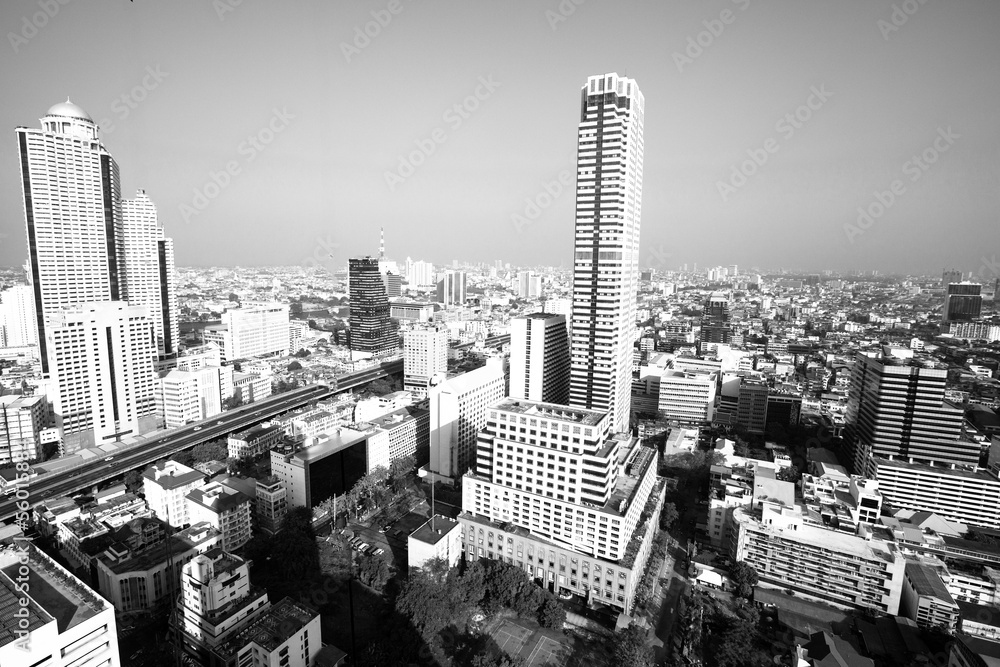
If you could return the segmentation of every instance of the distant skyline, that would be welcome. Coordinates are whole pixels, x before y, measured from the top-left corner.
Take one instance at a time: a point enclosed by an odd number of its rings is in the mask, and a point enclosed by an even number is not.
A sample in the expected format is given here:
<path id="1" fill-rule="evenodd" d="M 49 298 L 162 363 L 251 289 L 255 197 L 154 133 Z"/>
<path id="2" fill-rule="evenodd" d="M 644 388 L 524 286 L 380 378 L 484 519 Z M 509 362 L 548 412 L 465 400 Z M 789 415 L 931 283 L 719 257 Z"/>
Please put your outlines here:
<path id="1" fill-rule="evenodd" d="M 351 255 L 378 254 L 379 228 L 385 227 L 387 256 L 449 263 L 453 260 L 558 266 L 572 263 L 576 128 L 580 89 L 590 75 L 614 72 L 635 79 L 646 97 L 641 266 L 665 269 L 687 264 L 932 274 L 951 267 L 995 279 L 1000 199 L 1000 95 L 993 67 L 1000 59 L 1000 3 L 984 0 L 876 0 L 866 3 L 737 0 L 661 3 L 548 0 L 499 4 L 397 0 L 356 3 L 284 2 L 160 3 L 143 1 L 95 4 L 68 3 L 47 17 L 36 0 L 0 4 L 6 53 L 0 67 L 8 92 L 0 117 L 8 137 L 0 154 L 0 265 L 20 265 L 27 256 L 15 126 L 37 127 L 47 108 L 68 97 L 104 126 L 101 139 L 120 166 L 124 199 L 144 188 L 174 244 L 178 266 L 302 266 L 332 250 L 341 269 Z"/>

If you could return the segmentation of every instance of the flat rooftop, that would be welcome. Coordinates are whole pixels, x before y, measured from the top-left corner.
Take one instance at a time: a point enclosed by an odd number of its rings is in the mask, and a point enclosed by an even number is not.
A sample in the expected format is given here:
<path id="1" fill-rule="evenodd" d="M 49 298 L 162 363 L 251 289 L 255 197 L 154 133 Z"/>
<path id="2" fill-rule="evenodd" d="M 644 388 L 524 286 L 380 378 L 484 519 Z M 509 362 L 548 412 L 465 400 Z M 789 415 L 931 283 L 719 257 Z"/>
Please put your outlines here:
<path id="1" fill-rule="evenodd" d="M 457 521 L 441 515 L 436 515 L 417 528 L 410 536 L 410 538 L 427 544 L 434 545 L 440 541 L 459 525 Z"/>
<path id="2" fill-rule="evenodd" d="M 273 652 L 319 615 L 318 613 L 298 602 L 286 597 L 245 628 L 219 646 L 215 652 L 226 660 L 232 660 L 249 644 L 255 644 L 267 653 Z"/>
<path id="3" fill-rule="evenodd" d="M 332 433 L 326 434 L 326 438 L 310 446 L 300 448 L 291 455 L 307 464 L 321 460 L 329 456 L 340 452 L 368 439 L 370 433 L 341 428 L 339 433 Z"/>
<path id="4" fill-rule="evenodd" d="M 606 417 L 606 412 L 571 407 L 550 403 L 536 402 L 518 399 L 507 398 L 491 407 L 499 410 L 561 421 L 577 423 L 592 426 L 597 424 Z"/>

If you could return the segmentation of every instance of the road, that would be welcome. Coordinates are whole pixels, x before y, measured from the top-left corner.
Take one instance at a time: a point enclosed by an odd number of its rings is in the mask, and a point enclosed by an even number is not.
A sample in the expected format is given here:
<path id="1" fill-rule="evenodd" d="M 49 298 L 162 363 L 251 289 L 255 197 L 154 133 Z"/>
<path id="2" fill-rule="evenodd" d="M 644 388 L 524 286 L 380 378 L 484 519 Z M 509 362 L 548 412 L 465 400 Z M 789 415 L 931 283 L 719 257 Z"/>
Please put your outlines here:
<path id="1" fill-rule="evenodd" d="M 344 376 L 338 380 L 336 390 L 321 384 L 294 389 L 226 412 L 198 423 L 193 423 L 138 444 L 133 448 L 116 453 L 111 461 L 100 458 L 84 462 L 70 470 L 49 472 L 29 480 L 25 486 L 28 493 L 28 502 L 32 505 L 45 499 L 73 493 L 121 475 L 130 470 L 143 468 L 160 459 L 167 458 L 180 451 L 227 435 L 307 404 L 363 385 L 373 380 L 402 371 L 402 359 Z M 0 520 L 5 521 L 15 516 L 17 510 L 15 497 L 7 496 L 0 504 Z"/>
<path id="2" fill-rule="evenodd" d="M 687 576 L 683 569 L 685 545 L 677 545 L 663 561 L 657 581 L 657 590 L 663 598 L 660 618 L 655 629 L 655 637 L 654 644 L 657 662 L 664 659 L 673 639 L 673 631 L 678 609 L 678 603 L 688 586 Z M 659 586 L 659 580 L 664 576 L 668 576 L 668 584 L 666 588 Z"/>

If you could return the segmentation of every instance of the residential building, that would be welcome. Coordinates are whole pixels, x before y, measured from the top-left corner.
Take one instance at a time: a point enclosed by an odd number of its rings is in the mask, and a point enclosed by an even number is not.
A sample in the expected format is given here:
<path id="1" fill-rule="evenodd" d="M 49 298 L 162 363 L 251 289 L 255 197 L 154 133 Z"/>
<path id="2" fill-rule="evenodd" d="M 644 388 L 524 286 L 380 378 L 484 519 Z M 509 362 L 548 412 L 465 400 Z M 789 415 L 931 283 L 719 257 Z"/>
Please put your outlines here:
<path id="1" fill-rule="evenodd" d="M 141 434 L 154 429 L 156 424 L 153 362 L 156 356 L 147 309 L 142 306 L 131 306 L 121 300 L 78 304 L 49 311 L 45 331 L 49 373 L 59 388 L 52 398 L 54 424 L 59 429 L 66 452 L 119 440 L 124 436 Z"/>
<path id="2" fill-rule="evenodd" d="M 253 426 L 248 429 L 230 434 L 227 441 L 228 457 L 239 459 L 257 457 L 269 451 L 280 442 L 285 433 L 284 429 L 278 424 L 260 425 Z"/>
<path id="3" fill-rule="evenodd" d="M 946 324 L 958 321 L 971 321 L 979 319 L 981 315 L 982 304 L 981 285 L 967 282 L 949 284 L 946 289 L 946 293 L 942 310 L 942 323 Z"/>
<path id="4" fill-rule="evenodd" d="M 256 481 L 255 505 L 254 515 L 258 528 L 269 534 L 273 534 L 277 532 L 288 507 L 287 492 L 283 483 L 277 476 L 271 475 Z"/>
<path id="5" fill-rule="evenodd" d="M 570 369 L 569 340 L 565 316 L 548 313 L 536 313 L 511 319 L 510 376 L 510 397 L 515 398 L 562 404 L 568 404 Z"/>
<path id="6" fill-rule="evenodd" d="M 155 381 L 156 416 L 166 428 L 176 428 L 191 423 L 211 418 L 223 412 L 224 403 L 233 393 L 233 372 L 230 366 L 209 366 L 196 370 L 170 370 L 161 372 Z"/>
<path id="7" fill-rule="evenodd" d="M 176 528 L 192 523 L 186 498 L 189 492 L 202 486 L 205 482 L 205 476 L 196 470 L 172 460 L 154 464 L 143 472 L 143 490 L 147 502 L 156 517 Z"/>
<path id="8" fill-rule="evenodd" d="M 379 268 L 379 259 L 370 257 L 349 259 L 350 321 L 350 347 L 354 358 L 370 357 L 393 352 L 398 350 L 398 335 L 391 320 L 388 298 Z"/>
<path id="9" fill-rule="evenodd" d="M 766 381 L 743 377 L 740 382 L 736 413 L 736 424 L 745 428 L 748 433 L 761 434 L 765 433 L 769 390 Z"/>
<path id="10" fill-rule="evenodd" d="M 448 349 L 449 336 L 447 326 L 428 326 L 413 329 L 404 333 L 403 339 L 404 379 L 404 390 L 413 392 L 420 396 L 426 395 L 427 389 L 435 379 L 442 380 L 447 371 Z"/>
<path id="11" fill-rule="evenodd" d="M 0 635 L 0 663 L 5 667 L 119 667 L 124 663 L 120 660 L 115 611 L 110 603 L 95 593 L 85 584 L 30 543 L 20 542 L 14 546 L 0 545 L 0 609 L 4 610 L 3 620 L 4 630 Z"/>
<path id="12" fill-rule="evenodd" d="M 286 356 L 289 352 L 290 339 L 289 318 L 289 307 L 284 304 L 270 303 L 229 310 L 222 314 L 222 323 L 205 329 L 204 338 L 206 343 L 214 343 L 219 346 L 223 362 L 265 356 Z"/>
<path id="13" fill-rule="evenodd" d="M 465 304 L 466 298 L 466 290 L 467 276 L 464 271 L 447 270 L 439 276 L 436 294 L 437 301 L 446 307 L 453 306 L 461 306 Z"/>
<path id="14" fill-rule="evenodd" d="M 0 293 L 0 327 L 4 332 L 4 342 L 0 347 L 21 347 L 34 346 L 38 344 L 37 333 L 37 321 L 33 288 L 29 285 L 15 285 Z"/>
<path id="15" fill-rule="evenodd" d="M 0 466 L 41 459 L 43 454 L 42 445 L 42 431 L 47 428 L 49 413 L 48 404 L 44 395 L 29 396 L 13 395 L 0 396 Z"/>
<path id="16" fill-rule="evenodd" d="M 970 525 L 1000 528 L 1000 480 L 995 473 L 980 469 L 976 470 L 919 464 L 897 459 L 893 460 L 877 458 L 872 461 L 871 478 L 877 480 L 883 496 L 896 508 L 932 512 L 948 520 Z"/>
<path id="17" fill-rule="evenodd" d="M 503 398 L 506 393 L 506 380 L 502 359 L 490 358 L 485 366 L 449 379 L 431 388 L 429 392 L 430 428 L 429 463 L 423 474 L 429 474 L 433 478 L 455 482 L 476 463 L 476 436 L 486 422 L 487 408 Z"/>
<path id="18" fill-rule="evenodd" d="M 589 77 L 581 92 L 581 114 L 578 129 L 577 181 L 571 358 L 570 403 L 574 407 L 611 412 L 612 431 L 627 431 L 629 426 L 633 344 L 635 339 L 636 303 L 639 280 L 639 233 L 642 185 L 644 98 L 635 81 L 613 73 Z"/>
<path id="19" fill-rule="evenodd" d="M 664 418 L 677 420 L 684 423 L 700 424 L 714 419 L 714 410 L 718 381 L 718 373 L 701 369 L 687 371 L 669 369 L 663 371 L 659 381 L 658 410 Z"/>
<path id="20" fill-rule="evenodd" d="M 245 494 L 225 484 L 217 482 L 210 482 L 206 485 L 190 490 L 186 496 L 189 516 L 192 523 L 206 522 L 221 533 L 220 546 L 224 551 L 232 551 L 244 545 L 251 537 L 251 520 L 253 500 Z"/>
<path id="21" fill-rule="evenodd" d="M 926 629 L 942 628 L 951 633 L 956 630 L 959 620 L 959 605 L 950 594 L 937 571 L 929 565 L 917 560 L 908 560 L 905 566 L 899 614 L 915 621 L 921 627 Z"/>
<path id="22" fill-rule="evenodd" d="M 256 618 L 247 626 L 229 637 L 212 651 L 211 663 L 220 667 L 311 667 L 320 665 L 318 656 L 323 648 L 320 617 L 318 611 L 287 597 Z"/>
<path id="23" fill-rule="evenodd" d="M 457 566 L 462 557 L 462 526 L 458 521 L 441 515 L 434 515 L 409 535 L 407 543 L 408 566 L 410 570 L 424 566 L 430 561 L 439 559 L 447 563 L 449 568 Z"/>

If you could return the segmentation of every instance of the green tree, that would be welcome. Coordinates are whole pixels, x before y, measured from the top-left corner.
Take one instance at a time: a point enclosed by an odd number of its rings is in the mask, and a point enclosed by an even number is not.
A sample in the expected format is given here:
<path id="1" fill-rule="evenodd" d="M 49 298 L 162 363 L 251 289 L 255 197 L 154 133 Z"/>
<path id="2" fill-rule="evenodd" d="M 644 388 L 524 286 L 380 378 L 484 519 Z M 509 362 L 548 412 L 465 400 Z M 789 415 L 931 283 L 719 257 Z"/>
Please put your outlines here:
<path id="1" fill-rule="evenodd" d="M 634 623 L 616 633 L 612 641 L 612 654 L 614 667 L 653 667 L 653 650 L 646 645 L 646 630 Z"/>
<path id="2" fill-rule="evenodd" d="M 302 507 L 292 507 L 285 515 L 282 519 L 279 532 L 300 532 L 310 537 L 310 539 L 314 538 L 314 533 L 312 525 L 312 513 L 308 508 Z"/>
<path id="3" fill-rule="evenodd" d="M 286 370 L 290 372 L 294 371 L 301 370 L 302 366 L 300 362 L 296 360 L 289 363 Z"/>
<path id="4" fill-rule="evenodd" d="M 303 348 L 299 350 L 293 355 L 299 358 L 305 358 L 311 355 L 310 351 L 304 348 Z"/>
<path id="5" fill-rule="evenodd" d="M 758 575 L 755 569 L 749 564 L 744 561 L 736 561 L 730 570 L 729 574 L 729 578 L 734 587 L 733 594 L 738 597 L 748 599 L 752 597 L 754 588 L 758 582 Z"/>
<path id="6" fill-rule="evenodd" d="M 226 410 L 231 410 L 241 406 L 243 403 L 241 395 L 238 393 L 234 393 L 230 398 L 224 399 L 223 404 L 223 408 Z"/>
<path id="7" fill-rule="evenodd" d="M 538 622 L 542 627 L 560 629 L 562 628 L 567 616 L 565 608 L 555 599 L 551 597 L 544 600 L 539 611 Z"/>
<path id="8" fill-rule="evenodd" d="M 389 478 L 397 491 L 401 489 L 407 476 L 411 474 L 416 467 L 416 460 L 414 456 L 410 455 L 402 457 L 397 457 L 390 462 L 389 473 Z"/>
<path id="9" fill-rule="evenodd" d="M 388 565 L 385 560 L 379 556 L 370 556 L 363 554 L 358 561 L 358 578 L 365 584 L 379 592 L 383 590 L 390 577 L 390 573 Z"/>
<path id="10" fill-rule="evenodd" d="M 212 461 L 226 461 L 228 456 L 228 448 L 226 442 L 222 440 L 218 440 L 196 445 L 192 450 L 192 457 L 194 462 L 201 463 Z"/>
<path id="11" fill-rule="evenodd" d="M 130 491 L 135 492 L 141 490 L 144 484 L 143 481 L 143 473 L 137 470 L 129 470 L 124 477 L 124 484 Z"/>
<path id="12" fill-rule="evenodd" d="M 660 526 L 661 530 L 669 530 L 678 519 L 679 515 L 676 505 L 672 502 L 665 502 L 661 511 L 660 518 Z"/>
<path id="13" fill-rule="evenodd" d="M 796 466 L 788 466 L 780 469 L 776 476 L 778 480 L 797 483 L 801 477 L 801 473 Z"/>

